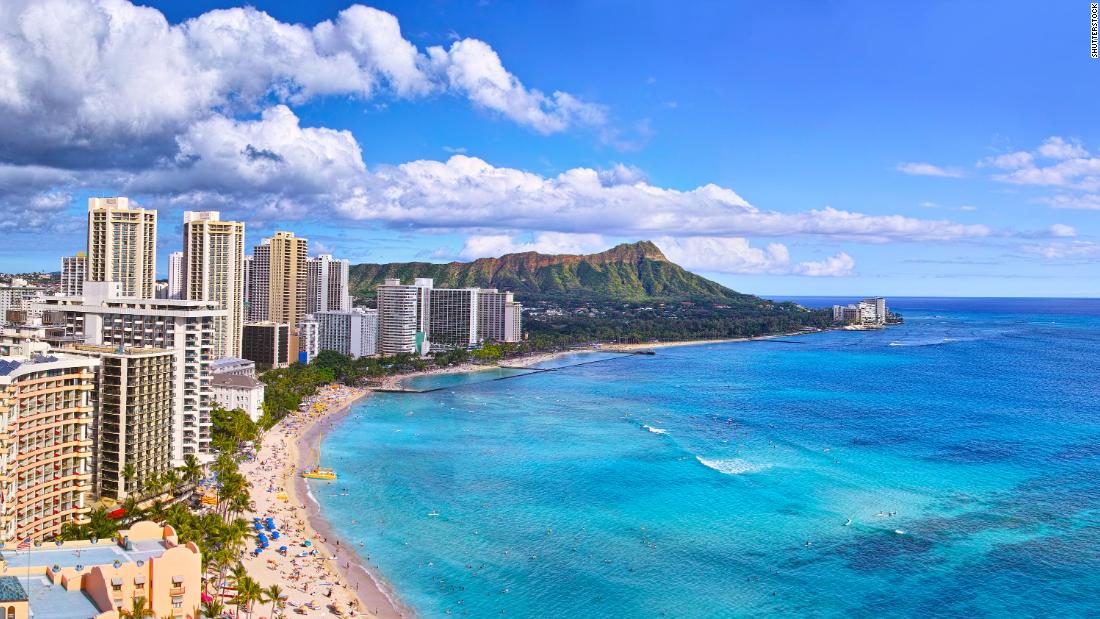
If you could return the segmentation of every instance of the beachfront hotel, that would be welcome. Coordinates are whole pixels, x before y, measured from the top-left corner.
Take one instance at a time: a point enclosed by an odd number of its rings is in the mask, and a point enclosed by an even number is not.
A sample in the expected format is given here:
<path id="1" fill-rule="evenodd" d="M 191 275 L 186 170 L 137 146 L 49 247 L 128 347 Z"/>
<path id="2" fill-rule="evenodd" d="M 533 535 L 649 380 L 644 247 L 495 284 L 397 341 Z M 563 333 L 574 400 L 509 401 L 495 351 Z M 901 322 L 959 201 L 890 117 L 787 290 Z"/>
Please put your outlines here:
<path id="1" fill-rule="evenodd" d="M 377 305 L 379 329 L 379 352 L 384 355 L 407 353 L 423 354 L 427 352 L 426 343 L 426 314 L 423 310 L 427 307 L 427 296 L 431 286 L 431 280 L 416 279 L 420 285 L 402 285 L 399 279 L 385 279 L 383 284 L 377 287 Z"/>
<path id="2" fill-rule="evenodd" d="M 155 297 L 156 245 L 157 211 L 131 206 L 127 197 L 98 198 L 92 197 L 88 202 L 87 257 L 87 281 L 100 282 L 119 282 L 123 295 L 144 298 Z"/>
<path id="3" fill-rule="evenodd" d="M 379 312 L 373 309 L 357 308 L 347 311 L 329 311 L 317 313 L 314 317 L 318 330 L 317 349 L 322 350 L 331 350 L 356 358 L 367 356 L 374 356 L 378 354 Z"/>
<path id="4" fill-rule="evenodd" d="M 405 353 L 425 354 L 429 351 L 443 351 L 458 348 L 471 348 L 488 341 L 517 342 L 522 338 L 522 305 L 514 301 L 511 292 L 502 293 L 495 289 L 480 289 L 476 288 L 454 289 L 435 288 L 433 279 L 417 278 L 412 285 L 401 285 L 400 280 L 390 278 L 377 288 L 379 335 L 379 353 L 386 355 Z"/>
<path id="5" fill-rule="evenodd" d="M 834 305 L 832 309 L 834 322 L 870 326 L 880 326 L 885 324 L 891 317 L 886 305 L 886 300 L 882 297 L 872 297 L 861 300 L 858 304 L 840 305 Z"/>
<path id="6" fill-rule="evenodd" d="M 501 292 L 496 289 L 478 289 L 477 297 L 478 301 L 478 336 L 481 341 L 518 342 L 521 338 L 521 323 L 522 305 L 514 300 L 512 291 Z"/>
<path id="7" fill-rule="evenodd" d="M 17 549 L 7 544 L 0 552 L 0 611 L 5 619 L 118 619 L 130 611 L 136 598 L 143 598 L 153 618 L 199 619 L 202 587 L 200 551 L 194 543 L 180 544 L 175 529 L 148 521 L 141 521 L 118 533 L 114 540 L 92 540 L 49 543 L 26 549 Z"/>
<path id="8" fill-rule="evenodd" d="M 225 410 L 239 409 L 245 412 L 253 422 L 258 422 L 263 412 L 262 404 L 265 392 L 265 383 L 251 376 L 232 374 L 215 374 L 211 380 L 211 384 L 215 401 Z"/>
<path id="9" fill-rule="evenodd" d="M 276 232 L 273 236 L 262 240 L 260 245 L 254 246 L 249 274 L 249 322 L 268 321 L 296 325 L 305 315 L 307 239 L 298 237 L 291 232 Z"/>
<path id="10" fill-rule="evenodd" d="M 57 327 L 49 342 L 58 348 L 72 343 L 114 347 L 167 349 L 173 353 L 172 466 L 182 466 L 185 455 L 192 454 L 202 458 L 208 456 L 210 441 L 211 363 L 215 355 L 215 320 L 227 313 L 214 301 L 203 301 L 123 297 L 117 283 L 86 282 L 81 297 L 52 296 L 32 306 L 43 311 Z"/>
<path id="11" fill-rule="evenodd" d="M 6 543 L 53 538 L 65 524 L 81 520 L 86 512 L 85 497 L 92 489 L 92 443 L 90 432 L 93 416 L 92 394 L 99 361 L 89 357 L 47 352 L 45 343 L 28 342 L 19 355 L 0 357 L 0 443 L 6 447 L 0 451 L 0 540 Z"/>
<path id="12" fill-rule="evenodd" d="M 220 357 L 240 357 L 244 314 L 244 224 L 240 222 L 222 221 L 218 211 L 185 211 L 183 233 L 184 250 L 182 263 L 183 297 L 190 300 L 214 301 L 227 315 L 215 319 L 215 356 Z"/>
<path id="13" fill-rule="evenodd" d="M 433 351 L 441 351 L 459 348 L 471 348 L 479 342 L 478 288 L 452 289 L 442 289 L 432 288 L 429 294 L 429 327 L 428 334 Z"/>
<path id="14" fill-rule="evenodd" d="M 176 358 L 171 350 L 152 348 L 133 348 L 85 345 L 75 345 L 61 349 L 66 353 L 91 357 L 100 360 L 95 382 L 95 422 L 93 426 L 93 486 L 95 496 L 121 502 L 131 494 L 141 494 L 147 480 L 169 471 L 171 462 L 173 383 L 173 364 Z M 132 477 L 126 475 L 127 465 L 132 466 Z"/>

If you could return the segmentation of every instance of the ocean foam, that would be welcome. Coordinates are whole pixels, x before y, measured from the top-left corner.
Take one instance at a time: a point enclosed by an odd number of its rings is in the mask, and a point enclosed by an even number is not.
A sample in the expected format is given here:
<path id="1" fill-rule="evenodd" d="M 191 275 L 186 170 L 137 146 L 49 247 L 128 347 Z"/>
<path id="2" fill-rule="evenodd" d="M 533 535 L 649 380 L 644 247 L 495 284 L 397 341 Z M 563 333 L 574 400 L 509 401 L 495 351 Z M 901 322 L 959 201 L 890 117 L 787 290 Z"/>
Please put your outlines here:
<path id="1" fill-rule="evenodd" d="M 664 429 L 648 426 L 650 425 L 643 425 L 642 427 L 650 432 L 657 434 L 668 434 L 668 431 Z"/>
<path id="2" fill-rule="evenodd" d="M 724 474 L 731 475 L 738 475 L 748 473 L 760 472 L 771 467 L 771 465 L 755 465 L 739 458 L 727 459 L 706 459 L 696 455 L 696 459 L 705 466 Z"/>

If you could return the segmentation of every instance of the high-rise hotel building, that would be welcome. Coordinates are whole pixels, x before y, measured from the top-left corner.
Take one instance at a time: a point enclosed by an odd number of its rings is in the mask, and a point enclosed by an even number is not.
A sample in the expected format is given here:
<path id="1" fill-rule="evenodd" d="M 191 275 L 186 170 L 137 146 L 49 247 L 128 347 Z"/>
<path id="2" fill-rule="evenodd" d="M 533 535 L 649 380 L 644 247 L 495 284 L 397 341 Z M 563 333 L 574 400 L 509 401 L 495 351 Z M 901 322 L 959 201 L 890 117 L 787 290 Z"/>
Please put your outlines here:
<path id="1" fill-rule="evenodd" d="M 168 262 L 168 272 L 167 293 L 165 298 L 172 299 L 184 299 L 184 252 L 178 251 L 169 253 Z"/>
<path id="2" fill-rule="evenodd" d="M 250 307 L 249 322 L 269 321 L 282 324 L 297 325 L 305 316 L 307 239 L 297 237 L 291 232 L 276 232 L 271 238 L 263 239 L 260 245 L 254 247 L 250 270 L 249 297 Z"/>
<path id="3" fill-rule="evenodd" d="M 92 392 L 99 360 L 86 357 L 46 352 L 44 344 L 29 343 L 18 355 L 0 357 L 0 442 L 4 447 L 0 452 L 0 541 L 11 543 L 49 539 L 58 534 L 64 524 L 84 521 L 88 509 L 84 499 L 92 489 L 92 442 L 90 433 L 93 417 Z"/>
<path id="4" fill-rule="evenodd" d="M 53 316 L 59 333 L 52 343 L 59 346 L 71 343 L 132 348 L 153 348 L 170 350 L 174 356 L 172 376 L 172 404 L 171 465 L 181 467 L 185 455 L 194 454 L 202 458 L 208 454 L 211 440 L 212 362 L 215 356 L 215 326 L 217 319 L 227 317 L 216 301 L 149 299 L 120 296 L 118 284 L 87 282 L 82 297 L 50 297 L 31 306 Z"/>
<path id="5" fill-rule="evenodd" d="M 121 284 L 122 295 L 143 298 L 154 298 L 155 292 L 157 211 L 131 207 L 128 198 L 122 197 L 89 198 L 88 208 L 87 253 L 87 281 L 98 282 L 116 282 Z"/>
<path id="6" fill-rule="evenodd" d="M 85 252 L 79 252 L 73 256 L 66 256 L 62 258 L 62 267 L 60 281 L 60 294 L 68 296 L 78 296 L 82 293 L 83 287 L 83 283 L 87 278 L 87 257 Z"/>
<path id="7" fill-rule="evenodd" d="M 427 339 L 429 296 L 432 286 L 432 279 L 417 279 L 413 285 L 402 285 L 399 279 L 385 279 L 383 284 L 377 287 L 378 337 L 378 352 L 383 355 L 392 355 L 402 353 L 427 353 L 429 345 Z"/>
<path id="8" fill-rule="evenodd" d="M 171 468 L 173 385 L 173 365 L 176 357 L 171 350 L 152 348 L 131 348 L 107 346 L 78 345 L 61 349 L 68 353 L 96 358 L 100 364 L 95 383 L 95 422 L 93 426 L 93 444 L 95 449 L 93 485 L 96 496 L 121 501 L 131 494 L 141 495 L 148 480 L 165 473 Z M 127 475 L 128 465 L 132 470 L 132 476 Z"/>
<path id="9" fill-rule="evenodd" d="M 479 341 L 479 301 L 477 288 L 456 289 L 444 289 L 434 288 L 430 290 L 429 305 L 429 326 L 428 335 L 433 351 L 449 350 L 459 348 L 469 348 L 477 345 Z"/>
<path id="10" fill-rule="evenodd" d="M 244 222 L 221 221 L 217 211 L 188 211 L 184 214 L 183 297 L 190 300 L 215 301 L 221 309 L 227 310 L 227 316 L 215 320 L 215 357 L 240 357 L 244 306 Z"/>
<path id="11" fill-rule="evenodd" d="M 334 259 L 332 255 L 324 254 L 307 260 L 307 279 L 305 309 L 305 314 L 313 314 L 326 311 L 346 311 L 351 309 L 351 300 L 348 287 L 350 265 L 347 259 Z"/>
<path id="12" fill-rule="evenodd" d="M 512 292 L 501 292 L 496 289 L 478 289 L 478 336 L 483 341 L 515 342 L 520 341 L 522 305 L 514 301 Z"/>
<path id="13" fill-rule="evenodd" d="M 356 308 L 346 311 L 336 311 L 320 312 L 313 316 L 318 332 L 317 350 L 332 350 L 356 358 L 378 355 L 378 335 L 379 323 L 377 309 Z"/>

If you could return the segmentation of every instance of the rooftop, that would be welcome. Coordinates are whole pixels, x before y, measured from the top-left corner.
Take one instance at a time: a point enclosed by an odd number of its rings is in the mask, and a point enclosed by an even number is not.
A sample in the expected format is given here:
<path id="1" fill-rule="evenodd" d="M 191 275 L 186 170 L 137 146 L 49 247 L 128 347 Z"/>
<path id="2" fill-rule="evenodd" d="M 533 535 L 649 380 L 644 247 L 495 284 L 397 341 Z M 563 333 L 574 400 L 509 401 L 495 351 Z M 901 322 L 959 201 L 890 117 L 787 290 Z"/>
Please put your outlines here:
<path id="1" fill-rule="evenodd" d="M 13 576 L 0 576 L 0 602 L 21 601 L 27 600 L 28 596 L 24 588 L 17 578 Z"/>
<path id="2" fill-rule="evenodd" d="M 133 550 L 125 550 L 112 540 L 106 539 L 95 544 L 87 543 L 74 545 L 70 543 L 61 547 L 48 543 L 36 548 L 20 550 L 0 549 L 0 560 L 4 561 L 9 568 L 16 568 L 28 565 L 35 567 L 49 567 L 55 565 L 62 567 L 69 567 L 99 565 L 110 565 L 116 560 L 123 562 L 138 562 L 161 556 L 167 548 L 163 541 L 150 540 L 133 542 Z"/>
<path id="3" fill-rule="evenodd" d="M 81 352 L 88 352 L 98 354 L 121 355 L 155 355 L 172 352 L 172 350 L 162 348 L 146 347 L 130 347 L 103 345 L 81 344 L 67 345 L 65 348 Z"/>
<path id="4" fill-rule="evenodd" d="M 92 600 L 83 590 L 67 591 L 62 586 L 51 584 L 47 578 L 40 576 L 33 576 L 29 578 L 25 576 L 20 578 L 29 592 L 29 598 L 33 619 L 75 619 L 95 617 L 102 614 Z"/>
<path id="5" fill-rule="evenodd" d="M 247 389 L 251 389 L 262 385 L 262 382 L 250 376 L 231 374 L 214 374 L 211 379 L 211 385 L 214 387 L 225 387 Z"/>
<path id="6" fill-rule="evenodd" d="M 256 362 L 249 360 L 236 357 L 226 357 L 224 358 L 217 359 L 211 362 L 211 367 L 216 371 L 221 368 L 254 366 Z"/>
<path id="7" fill-rule="evenodd" d="M 28 356 L 24 355 L 4 356 L 0 357 L 0 377 L 5 377 L 11 375 L 21 368 L 32 369 L 27 367 L 28 366 L 62 362 L 91 363 L 86 359 L 77 355 L 53 354 L 45 354 L 36 352 Z"/>

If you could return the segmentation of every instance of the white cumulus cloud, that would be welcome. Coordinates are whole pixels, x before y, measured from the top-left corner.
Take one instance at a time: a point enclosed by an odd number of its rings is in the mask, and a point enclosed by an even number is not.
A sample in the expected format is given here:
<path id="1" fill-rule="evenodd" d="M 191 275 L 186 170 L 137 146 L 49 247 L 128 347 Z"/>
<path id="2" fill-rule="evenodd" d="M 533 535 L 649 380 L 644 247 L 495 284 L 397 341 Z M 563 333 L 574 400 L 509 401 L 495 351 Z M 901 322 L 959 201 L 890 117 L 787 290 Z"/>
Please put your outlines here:
<path id="1" fill-rule="evenodd" d="M 986 158 L 979 162 L 979 166 L 1001 169 L 999 173 L 993 175 L 994 180 L 1013 184 L 1045 186 L 1094 191 L 1100 189 L 1100 158 L 1092 155 L 1078 143 L 1052 135 L 1033 151 L 1017 151 Z"/>
<path id="2" fill-rule="evenodd" d="M 486 257 L 498 257 L 506 254 L 528 252 L 535 252 L 547 254 L 585 254 L 597 252 L 606 247 L 606 242 L 600 234 L 542 232 L 537 234 L 532 241 L 526 242 L 518 241 L 511 234 L 475 235 L 467 238 L 458 257 L 469 260 Z"/>
<path id="3" fill-rule="evenodd" d="M 957 178 L 964 175 L 962 171 L 957 169 L 941 167 L 930 163 L 922 162 L 905 162 L 897 164 L 896 169 L 901 172 L 911 175 L 944 177 Z"/>
<path id="4" fill-rule="evenodd" d="M 665 236 L 655 239 L 656 243 L 670 260 L 688 269 L 716 272 L 742 274 L 770 274 L 818 276 L 851 276 L 855 263 L 847 253 L 841 253 L 818 262 L 811 261 L 792 263 L 788 248 L 780 243 L 770 243 L 763 247 L 753 247 L 747 239 L 738 237 L 696 237 L 678 238 Z"/>
<path id="5" fill-rule="evenodd" d="M 455 41 L 448 50 L 436 46 L 423 51 L 403 37 L 397 18 L 388 13 L 356 4 L 340 12 L 336 18 L 311 27 L 282 22 L 252 7 L 214 10 L 174 26 L 157 10 L 121 0 L 9 0 L 0 10 L 0 161 L 68 164 L 86 167 L 109 165 L 138 166 L 173 153 L 176 136 L 198 121 L 256 111 L 274 101 L 296 106 L 318 96 L 337 95 L 366 99 L 381 95 L 409 98 L 451 92 L 540 133 L 556 133 L 579 125 L 598 126 L 606 122 L 606 110 L 561 90 L 548 94 L 529 88 L 506 69 L 491 46 L 474 38 Z"/>

